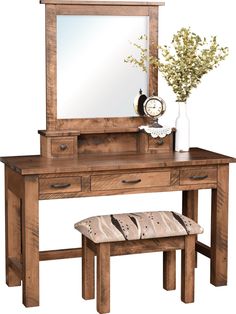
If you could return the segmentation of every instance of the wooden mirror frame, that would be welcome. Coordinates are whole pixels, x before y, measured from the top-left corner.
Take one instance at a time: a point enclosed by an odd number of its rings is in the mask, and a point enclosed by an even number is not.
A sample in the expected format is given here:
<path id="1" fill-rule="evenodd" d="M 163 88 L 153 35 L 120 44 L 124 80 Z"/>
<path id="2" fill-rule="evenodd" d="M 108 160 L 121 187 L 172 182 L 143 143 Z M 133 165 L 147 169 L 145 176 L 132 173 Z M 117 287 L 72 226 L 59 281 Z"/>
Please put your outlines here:
<path id="1" fill-rule="evenodd" d="M 137 129 L 138 126 L 145 123 L 146 118 L 142 117 L 97 118 L 57 119 L 57 23 L 57 15 L 103 15 L 126 16 L 149 16 L 149 50 L 151 55 L 157 55 L 158 35 L 158 8 L 165 4 L 161 2 L 103 2 L 68 0 L 42 0 L 39 2 L 46 5 L 46 93 L 46 119 L 47 131 L 60 131 L 77 130 L 80 134 L 93 133 L 122 132 L 127 132 L 127 130 Z M 157 71 L 153 71 L 150 65 L 149 72 L 149 84 L 148 88 L 150 96 L 153 92 L 158 93 L 158 75 Z"/>

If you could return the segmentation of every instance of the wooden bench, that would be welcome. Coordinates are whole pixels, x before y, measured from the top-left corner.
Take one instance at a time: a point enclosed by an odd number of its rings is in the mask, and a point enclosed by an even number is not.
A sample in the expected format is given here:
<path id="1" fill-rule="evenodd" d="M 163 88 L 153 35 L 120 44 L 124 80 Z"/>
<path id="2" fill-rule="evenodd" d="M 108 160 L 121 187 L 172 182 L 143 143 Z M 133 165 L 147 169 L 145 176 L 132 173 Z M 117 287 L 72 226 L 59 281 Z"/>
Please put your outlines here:
<path id="1" fill-rule="evenodd" d="M 140 253 L 163 251 L 163 287 L 167 290 L 174 290 L 176 285 L 175 271 L 176 249 L 182 249 L 181 262 L 181 300 L 186 303 L 190 303 L 194 301 L 194 279 L 195 257 L 195 246 L 196 234 L 202 233 L 203 229 L 194 221 L 184 216 L 174 212 L 168 211 L 157 211 L 155 212 L 150 212 L 119 214 L 90 217 L 75 224 L 75 228 L 82 233 L 82 297 L 87 300 L 95 297 L 94 272 L 94 256 L 97 255 L 97 311 L 101 314 L 110 313 L 110 256 Z"/>

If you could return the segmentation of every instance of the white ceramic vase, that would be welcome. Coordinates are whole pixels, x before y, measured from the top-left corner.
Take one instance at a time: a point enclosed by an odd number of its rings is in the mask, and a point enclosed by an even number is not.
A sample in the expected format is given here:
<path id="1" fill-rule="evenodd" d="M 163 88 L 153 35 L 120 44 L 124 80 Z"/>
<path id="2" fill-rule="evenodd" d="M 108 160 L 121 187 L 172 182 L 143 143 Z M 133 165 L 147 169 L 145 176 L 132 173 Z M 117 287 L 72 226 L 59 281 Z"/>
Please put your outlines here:
<path id="1" fill-rule="evenodd" d="M 187 113 L 187 106 L 186 102 L 178 102 L 179 107 L 179 111 L 178 116 L 176 120 L 176 126 L 175 145 L 175 151 L 180 152 L 184 152 L 189 151 L 190 143 L 190 124 L 189 119 Z"/>

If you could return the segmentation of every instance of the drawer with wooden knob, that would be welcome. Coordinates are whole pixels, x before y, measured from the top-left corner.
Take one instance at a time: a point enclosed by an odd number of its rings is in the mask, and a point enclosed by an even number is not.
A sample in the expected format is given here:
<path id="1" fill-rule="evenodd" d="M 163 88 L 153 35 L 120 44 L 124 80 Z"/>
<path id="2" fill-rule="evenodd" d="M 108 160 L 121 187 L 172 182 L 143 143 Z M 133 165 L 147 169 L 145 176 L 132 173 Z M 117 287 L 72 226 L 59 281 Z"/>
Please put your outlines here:
<path id="1" fill-rule="evenodd" d="M 185 170 L 180 170 L 180 185 L 184 185 L 189 184 L 193 185 L 196 184 L 201 184 L 201 183 L 205 184 L 213 183 L 217 183 L 217 168 L 215 167 L 192 167 L 194 168 L 183 169 Z"/>
<path id="2" fill-rule="evenodd" d="M 172 135 L 168 135 L 163 138 L 152 138 L 150 135 L 148 138 L 148 148 L 150 153 L 154 153 L 167 152 L 173 150 L 173 135 L 171 134 Z"/>
<path id="3" fill-rule="evenodd" d="M 61 138 L 59 139 L 52 139 L 51 142 L 51 150 L 52 156 L 56 157 L 63 156 L 73 155 L 74 153 L 74 139 L 72 138 Z"/>
<path id="4" fill-rule="evenodd" d="M 78 137 L 80 133 L 79 131 L 51 131 L 39 130 L 40 138 L 40 146 L 41 156 L 43 157 L 55 159 L 66 158 L 77 158 L 78 156 Z"/>
<path id="5" fill-rule="evenodd" d="M 171 172 L 169 171 L 159 171 L 155 172 L 129 173 L 117 174 L 95 175 L 91 176 L 91 191 L 112 190 L 121 189 L 134 189 L 152 187 L 170 186 Z"/>
<path id="6" fill-rule="evenodd" d="M 54 194 L 63 192 L 64 193 L 72 193 L 79 192 L 82 190 L 81 177 L 79 176 L 73 176 L 69 177 L 65 176 L 66 177 L 41 178 L 39 180 L 39 188 L 40 194 Z"/>

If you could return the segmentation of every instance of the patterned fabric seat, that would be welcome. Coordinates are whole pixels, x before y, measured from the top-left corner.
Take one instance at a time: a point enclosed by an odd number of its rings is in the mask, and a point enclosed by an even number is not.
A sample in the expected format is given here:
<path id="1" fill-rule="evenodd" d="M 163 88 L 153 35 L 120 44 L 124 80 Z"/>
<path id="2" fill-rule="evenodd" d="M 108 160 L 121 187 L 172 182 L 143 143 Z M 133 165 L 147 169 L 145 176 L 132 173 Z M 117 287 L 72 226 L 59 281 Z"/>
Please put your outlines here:
<path id="1" fill-rule="evenodd" d="M 203 232 L 203 228 L 191 219 L 175 212 L 169 211 L 157 211 L 153 212 L 148 212 L 117 214 L 90 217 L 75 224 L 75 228 L 82 233 L 82 297 L 86 300 L 95 298 L 95 266 L 94 261 L 96 255 L 97 287 L 96 291 L 97 299 L 97 309 L 98 313 L 103 314 L 110 312 L 110 256 L 121 255 L 152 252 L 163 252 L 163 288 L 167 290 L 174 290 L 176 286 L 176 250 L 181 250 L 181 300 L 186 303 L 194 302 L 194 282 L 195 260 L 195 251 L 196 235 Z"/>
<path id="2" fill-rule="evenodd" d="M 203 228 L 191 219 L 177 213 L 170 211 L 158 211 L 154 212 L 149 212 L 131 213 L 96 216 L 85 219 L 75 224 L 75 228 L 95 243 L 114 242 L 118 241 L 133 240 L 157 238 L 177 236 L 192 234 L 199 234 L 203 232 Z"/>

